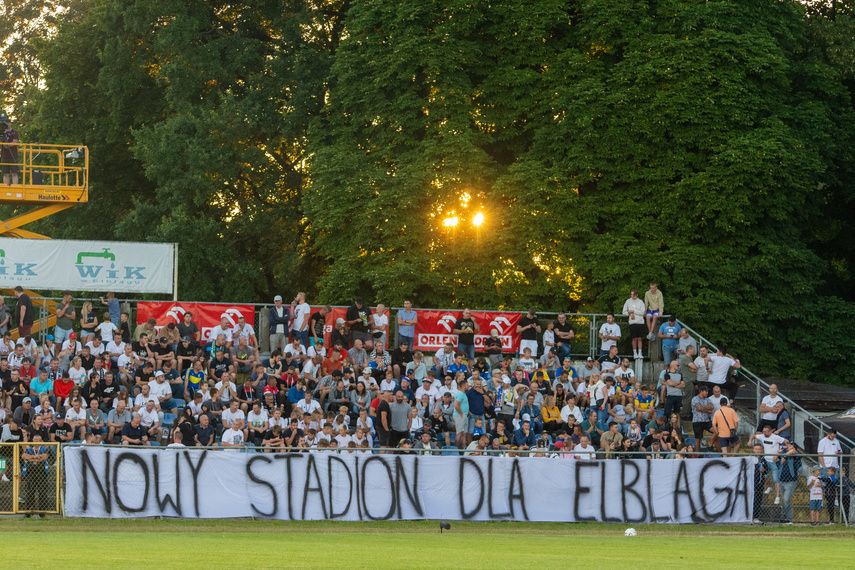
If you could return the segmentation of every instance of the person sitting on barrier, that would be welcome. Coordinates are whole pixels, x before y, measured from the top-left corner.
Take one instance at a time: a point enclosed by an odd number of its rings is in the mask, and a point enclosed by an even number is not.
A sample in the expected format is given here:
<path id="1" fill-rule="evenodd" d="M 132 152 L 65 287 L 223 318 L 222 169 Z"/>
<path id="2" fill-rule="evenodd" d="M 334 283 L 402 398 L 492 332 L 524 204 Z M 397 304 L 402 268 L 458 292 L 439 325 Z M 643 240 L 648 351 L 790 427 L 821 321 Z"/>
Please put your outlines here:
<path id="1" fill-rule="evenodd" d="M 130 422 L 133 416 L 127 409 L 124 401 L 118 401 L 116 408 L 110 411 L 107 417 L 107 433 L 106 442 L 112 444 L 116 436 L 121 434 L 124 425 Z"/>
<path id="2" fill-rule="evenodd" d="M 754 442 L 759 443 L 763 446 L 766 452 L 766 457 L 769 473 L 771 474 L 776 496 L 774 503 L 777 505 L 781 503 L 780 468 L 778 453 L 781 447 L 786 443 L 785 439 L 773 433 L 771 425 L 767 424 L 763 426 L 761 433 L 757 433 L 751 438 Z"/>
<path id="3" fill-rule="evenodd" d="M 150 444 L 145 428 L 141 425 L 142 419 L 139 413 L 135 413 L 132 418 L 131 422 L 125 424 L 122 429 L 122 444 L 132 446 L 149 446 Z"/>

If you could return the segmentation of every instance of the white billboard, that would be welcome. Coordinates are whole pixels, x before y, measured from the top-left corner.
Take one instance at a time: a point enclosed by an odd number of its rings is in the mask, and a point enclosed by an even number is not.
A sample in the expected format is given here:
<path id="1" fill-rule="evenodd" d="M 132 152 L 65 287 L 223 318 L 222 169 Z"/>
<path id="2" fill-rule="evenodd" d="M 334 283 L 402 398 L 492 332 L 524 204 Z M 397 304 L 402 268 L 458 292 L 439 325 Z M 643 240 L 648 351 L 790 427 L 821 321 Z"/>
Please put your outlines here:
<path id="1" fill-rule="evenodd" d="M 92 241 L 48 240 L 37 240 L 13 238 L 0 238 L 0 288 L 13 288 L 20 285 L 26 289 L 45 289 L 81 291 L 103 291 L 153 293 L 173 293 L 176 244 Z"/>

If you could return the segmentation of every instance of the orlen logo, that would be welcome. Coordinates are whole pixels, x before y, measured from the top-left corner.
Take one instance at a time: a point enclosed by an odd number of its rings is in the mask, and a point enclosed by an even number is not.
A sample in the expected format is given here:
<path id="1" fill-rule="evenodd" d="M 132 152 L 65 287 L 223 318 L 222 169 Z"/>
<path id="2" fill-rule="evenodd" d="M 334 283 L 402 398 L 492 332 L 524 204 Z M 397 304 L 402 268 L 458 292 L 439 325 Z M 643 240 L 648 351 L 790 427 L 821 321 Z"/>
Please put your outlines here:
<path id="1" fill-rule="evenodd" d="M 451 315 L 445 315 L 437 321 L 437 325 L 444 327 L 449 333 L 453 330 L 455 325 L 456 321 L 455 317 Z"/>
<path id="2" fill-rule="evenodd" d="M 229 322 L 233 328 L 237 326 L 238 319 L 242 316 L 239 310 L 235 309 L 236 308 L 232 308 L 227 310 L 221 315 L 221 319 L 226 318 Z"/>
<path id="3" fill-rule="evenodd" d="M 493 319 L 490 323 L 490 329 L 495 328 L 501 334 L 505 333 L 505 326 L 510 326 L 510 322 L 505 316 L 500 316 Z M 504 325 L 501 324 L 504 323 Z"/>
<path id="4" fill-rule="evenodd" d="M 177 324 L 183 322 L 183 317 L 186 311 L 183 307 L 179 306 L 173 306 L 167 311 L 166 315 L 173 318 Z"/>

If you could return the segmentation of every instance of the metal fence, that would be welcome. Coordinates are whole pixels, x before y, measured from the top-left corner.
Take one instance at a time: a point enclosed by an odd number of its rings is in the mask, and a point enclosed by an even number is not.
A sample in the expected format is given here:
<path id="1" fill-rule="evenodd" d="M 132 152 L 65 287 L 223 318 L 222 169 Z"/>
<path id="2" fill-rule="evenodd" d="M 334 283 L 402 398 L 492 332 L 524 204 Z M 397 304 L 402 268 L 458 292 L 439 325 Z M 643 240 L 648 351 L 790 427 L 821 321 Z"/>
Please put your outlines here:
<path id="1" fill-rule="evenodd" d="M 62 481 L 61 475 L 62 461 L 60 444 L 50 442 L 0 443 L 0 470 L 3 474 L 0 478 L 0 514 L 24 514 L 28 516 L 35 514 L 42 516 L 49 514 L 57 514 L 61 512 L 60 490 Z"/>

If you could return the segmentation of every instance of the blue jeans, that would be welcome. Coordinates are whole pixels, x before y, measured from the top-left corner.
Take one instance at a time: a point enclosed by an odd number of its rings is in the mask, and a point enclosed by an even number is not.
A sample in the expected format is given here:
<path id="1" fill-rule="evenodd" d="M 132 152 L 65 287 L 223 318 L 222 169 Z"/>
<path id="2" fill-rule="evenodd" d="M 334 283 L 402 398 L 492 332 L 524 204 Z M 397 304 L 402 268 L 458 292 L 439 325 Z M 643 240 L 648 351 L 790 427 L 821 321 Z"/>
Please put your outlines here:
<path id="1" fill-rule="evenodd" d="M 782 500 L 781 507 L 781 519 L 785 522 L 792 522 L 792 507 L 791 500 L 799 481 L 785 481 L 780 483 Z"/>
<path id="2" fill-rule="evenodd" d="M 458 351 L 466 355 L 470 359 L 474 359 L 475 353 L 475 345 L 469 345 L 461 343 L 458 343 Z"/>
<path id="3" fill-rule="evenodd" d="M 607 426 L 607 423 L 609 418 L 608 413 L 608 409 L 609 407 L 607 403 L 606 409 L 602 409 L 598 406 L 595 408 L 597 416 L 597 421 Z"/>
<path id="4" fill-rule="evenodd" d="M 292 338 L 299 338 L 304 348 L 308 348 L 308 329 L 301 331 L 295 331 L 297 330 L 292 331 Z"/>
<path id="5" fill-rule="evenodd" d="M 663 361 L 668 365 L 676 358 L 677 354 L 678 346 L 669 347 L 664 345 L 663 342 L 662 351 L 663 357 Z"/>
<path id="6" fill-rule="evenodd" d="M 556 353 L 560 361 L 565 357 L 570 356 L 571 352 L 571 345 L 567 342 L 562 341 L 562 346 L 556 346 Z"/>
<path id="7" fill-rule="evenodd" d="M 479 418 L 482 420 L 482 430 L 484 427 L 483 423 L 484 421 L 484 415 L 478 415 L 470 414 L 468 420 L 469 421 L 468 426 L 467 433 L 471 434 L 474 432 L 476 419 Z"/>
<path id="8" fill-rule="evenodd" d="M 164 411 L 169 410 L 180 407 L 185 405 L 185 400 L 177 398 L 172 398 L 162 404 L 161 407 Z M 183 387 L 182 390 L 183 393 Z"/>
<path id="9" fill-rule="evenodd" d="M 410 350 L 414 350 L 414 339 L 415 338 L 402 335 L 398 335 L 398 341 L 399 345 L 404 342 L 407 342 L 409 351 Z"/>
<path id="10" fill-rule="evenodd" d="M 55 326 L 54 333 L 54 340 L 57 345 L 61 347 L 63 342 L 68 339 L 68 335 L 74 330 L 70 329 L 63 329 L 58 326 Z"/>

